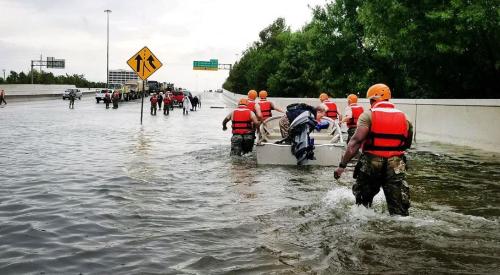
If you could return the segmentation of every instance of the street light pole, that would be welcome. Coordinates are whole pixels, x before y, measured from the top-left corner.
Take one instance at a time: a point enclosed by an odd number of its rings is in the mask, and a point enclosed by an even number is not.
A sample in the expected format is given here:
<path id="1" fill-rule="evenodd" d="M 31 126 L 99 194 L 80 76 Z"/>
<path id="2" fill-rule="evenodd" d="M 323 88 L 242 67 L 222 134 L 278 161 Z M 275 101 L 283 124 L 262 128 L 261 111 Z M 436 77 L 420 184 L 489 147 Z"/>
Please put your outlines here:
<path id="1" fill-rule="evenodd" d="M 108 10 L 103 11 L 107 13 L 107 82 L 106 82 L 107 84 L 106 88 L 109 88 L 109 13 L 111 13 L 111 10 L 107 9 Z"/>

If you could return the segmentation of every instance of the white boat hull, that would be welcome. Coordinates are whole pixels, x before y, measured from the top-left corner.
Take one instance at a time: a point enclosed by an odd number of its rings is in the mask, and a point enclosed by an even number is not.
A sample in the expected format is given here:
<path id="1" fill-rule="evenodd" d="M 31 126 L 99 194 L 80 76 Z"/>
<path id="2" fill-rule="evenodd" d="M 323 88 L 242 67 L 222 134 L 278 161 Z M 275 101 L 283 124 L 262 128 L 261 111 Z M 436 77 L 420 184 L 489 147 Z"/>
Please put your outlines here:
<path id="1" fill-rule="evenodd" d="M 291 146 L 271 143 L 263 143 L 256 146 L 257 164 L 273 165 L 297 165 L 297 160 L 291 152 Z M 334 166 L 338 165 L 345 150 L 343 145 L 335 144 L 320 144 L 315 146 L 314 155 L 316 159 L 314 160 L 308 160 L 305 165 Z"/>
<path id="2" fill-rule="evenodd" d="M 276 144 L 275 142 L 280 141 L 282 138 L 279 128 L 279 121 L 280 117 L 270 117 L 266 122 L 261 125 L 259 138 L 256 146 L 257 164 L 288 165 L 297 165 L 297 159 L 291 152 L 291 145 L 287 144 Z M 345 150 L 345 144 L 340 127 L 334 120 L 327 119 L 330 123 L 328 128 L 324 129 L 319 132 L 315 131 L 309 135 L 315 140 L 314 158 L 316 159 L 307 161 L 302 165 L 337 166 Z"/>

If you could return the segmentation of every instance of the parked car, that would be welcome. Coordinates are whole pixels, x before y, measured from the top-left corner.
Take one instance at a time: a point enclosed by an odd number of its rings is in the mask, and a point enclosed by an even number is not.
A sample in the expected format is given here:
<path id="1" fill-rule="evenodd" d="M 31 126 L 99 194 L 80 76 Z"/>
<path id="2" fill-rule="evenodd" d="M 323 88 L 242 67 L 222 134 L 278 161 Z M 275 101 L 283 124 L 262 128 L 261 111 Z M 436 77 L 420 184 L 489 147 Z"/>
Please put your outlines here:
<path id="1" fill-rule="evenodd" d="M 75 92 L 76 98 L 79 98 L 77 99 L 81 100 L 83 93 L 78 89 L 68 89 L 66 90 L 65 90 L 62 96 L 63 101 L 64 100 L 67 98 L 68 99 L 70 98 L 70 94 L 73 90 Z"/>
<path id="2" fill-rule="evenodd" d="M 98 104 L 101 100 L 104 101 L 105 95 L 107 91 L 110 95 L 114 92 L 110 89 L 100 89 L 102 90 L 97 90 L 96 92 L 95 99 L 96 97 L 96 101 Z"/>

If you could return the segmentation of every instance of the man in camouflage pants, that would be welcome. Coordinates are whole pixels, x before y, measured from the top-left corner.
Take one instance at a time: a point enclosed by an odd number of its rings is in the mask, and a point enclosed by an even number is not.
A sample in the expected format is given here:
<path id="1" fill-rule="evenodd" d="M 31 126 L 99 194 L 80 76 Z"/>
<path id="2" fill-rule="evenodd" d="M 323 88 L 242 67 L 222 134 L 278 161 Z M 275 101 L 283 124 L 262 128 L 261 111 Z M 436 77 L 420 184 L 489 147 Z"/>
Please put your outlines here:
<path id="1" fill-rule="evenodd" d="M 371 110 L 362 114 L 359 118 L 356 131 L 349 143 L 346 151 L 338 167 L 335 171 L 334 177 L 338 179 L 343 172 L 347 164 L 357 153 L 359 148 L 362 147 L 362 153 L 353 173 L 356 182 L 352 188 L 357 204 L 362 204 L 366 207 L 371 207 L 374 197 L 382 187 L 385 195 L 388 209 L 391 215 L 409 216 L 410 192 L 408 184 L 405 180 L 406 172 L 405 150 L 409 148 L 412 142 L 413 128 L 404 113 L 396 109 L 389 101 L 391 97 L 390 89 L 384 84 L 376 84 L 368 89 L 367 96 L 370 100 Z"/>
<path id="2" fill-rule="evenodd" d="M 230 121 L 232 121 L 232 133 L 233 135 L 231 139 L 231 151 L 230 155 L 236 155 L 241 156 L 241 155 L 252 151 L 254 143 L 255 135 L 255 130 L 260 124 L 258 119 L 256 115 L 251 110 L 247 108 L 248 103 L 247 99 L 244 98 L 239 100 L 239 103 L 237 108 L 229 113 L 224 119 L 222 123 L 224 132 L 227 128 L 226 124 Z"/>
<path id="3" fill-rule="evenodd" d="M 366 207 L 371 207 L 374 196 L 378 193 L 381 186 L 386 196 L 387 206 L 390 214 L 397 214 L 407 216 L 410 205 L 410 192 L 408 184 L 405 180 L 406 174 L 405 162 L 404 158 L 396 156 L 389 158 L 384 158 L 367 154 L 362 154 L 356 166 L 354 175 L 356 182 L 352 188 L 353 193 L 356 199 L 356 204 L 362 204 Z"/>

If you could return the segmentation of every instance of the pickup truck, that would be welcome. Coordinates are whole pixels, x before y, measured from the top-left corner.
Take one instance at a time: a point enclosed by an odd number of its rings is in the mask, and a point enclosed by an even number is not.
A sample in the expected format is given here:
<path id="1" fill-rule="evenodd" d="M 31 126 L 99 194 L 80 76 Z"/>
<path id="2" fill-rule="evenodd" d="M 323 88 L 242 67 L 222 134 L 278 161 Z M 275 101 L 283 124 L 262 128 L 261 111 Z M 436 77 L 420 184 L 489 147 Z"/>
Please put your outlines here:
<path id="1" fill-rule="evenodd" d="M 183 102 L 184 98 L 184 93 L 181 91 L 174 91 L 173 93 L 172 91 L 173 99 L 173 104 L 174 106 L 178 106 L 182 107 Z"/>
<path id="2" fill-rule="evenodd" d="M 83 93 L 78 89 L 66 89 L 62 95 L 62 99 L 65 100 L 66 98 L 69 99 L 70 97 L 70 93 L 73 91 L 75 93 L 75 97 L 81 100 L 82 96 Z"/>
<path id="3" fill-rule="evenodd" d="M 96 102 L 99 103 L 101 101 L 103 101 L 104 103 L 104 99 L 106 91 L 110 94 L 111 97 L 112 93 L 114 92 L 110 89 L 103 89 L 101 90 L 97 90 L 96 92 L 95 99 L 96 97 Z"/>

